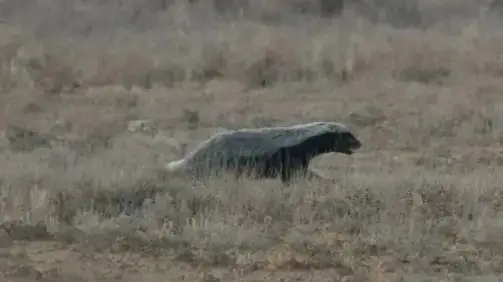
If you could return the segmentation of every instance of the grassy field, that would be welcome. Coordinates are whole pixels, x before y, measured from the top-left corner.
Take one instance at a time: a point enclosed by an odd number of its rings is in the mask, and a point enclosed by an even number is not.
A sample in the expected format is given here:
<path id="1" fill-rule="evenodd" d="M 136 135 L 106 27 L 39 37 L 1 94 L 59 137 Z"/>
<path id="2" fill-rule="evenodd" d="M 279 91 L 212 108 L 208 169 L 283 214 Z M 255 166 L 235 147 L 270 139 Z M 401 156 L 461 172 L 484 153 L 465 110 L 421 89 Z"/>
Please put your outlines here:
<path id="1" fill-rule="evenodd" d="M 283 1 L 260 2 L 247 16 L 221 18 L 206 1 L 190 7 L 181 3 L 166 7 L 136 7 L 133 1 L 110 2 L 48 0 L 21 7 L 21 1 L 0 2 L 0 125 L 4 134 L 0 142 L 0 274 L 2 281 L 153 281 L 377 281 L 500 281 L 503 277 L 503 173 L 503 33 L 496 9 L 484 10 L 466 0 L 423 1 L 416 12 L 422 22 L 406 25 L 409 15 L 376 23 L 365 10 L 351 5 L 338 19 L 292 12 Z M 335 184 L 322 181 L 302 181 L 284 188 L 279 180 L 233 181 L 223 179 L 192 183 L 162 177 L 159 168 L 219 130 L 303 123 L 318 120 L 338 121 L 348 124 L 365 144 L 354 156 L 330 154 L 317 158 L 311 166 L 335 179 Z"/>

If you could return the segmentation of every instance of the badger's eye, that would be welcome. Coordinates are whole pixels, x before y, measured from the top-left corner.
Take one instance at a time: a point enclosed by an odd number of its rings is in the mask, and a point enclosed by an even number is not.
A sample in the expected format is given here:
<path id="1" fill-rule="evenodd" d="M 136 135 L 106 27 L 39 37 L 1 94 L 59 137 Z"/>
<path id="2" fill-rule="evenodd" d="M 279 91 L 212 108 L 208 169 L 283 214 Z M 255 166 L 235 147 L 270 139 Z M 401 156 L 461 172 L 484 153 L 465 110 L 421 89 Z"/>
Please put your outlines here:
<path id="1" fill-rule="evenodd" d="M 342 139 L 350 146 L 356 146 L 361 143 L 360 142 L 354 135 L 348 132 L 344 132 L 341 136 Z"/>

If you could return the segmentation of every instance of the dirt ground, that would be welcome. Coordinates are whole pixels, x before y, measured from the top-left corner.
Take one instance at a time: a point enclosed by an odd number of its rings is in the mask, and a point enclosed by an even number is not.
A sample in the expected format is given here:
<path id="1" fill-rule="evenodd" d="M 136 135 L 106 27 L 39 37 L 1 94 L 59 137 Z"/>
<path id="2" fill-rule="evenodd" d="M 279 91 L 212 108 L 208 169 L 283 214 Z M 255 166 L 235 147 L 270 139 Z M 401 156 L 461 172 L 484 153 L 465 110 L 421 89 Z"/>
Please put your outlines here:
<path id="1" fill-rule="evenodd" d="M 352 6 L 336 19 L 292 12 L 284 1 L 277 5 L 255 7 L 252 14 L 223 17 L 204 1 L 196 4 L 176 3 L 168 7 L 137 6 L 134 1 L 37 1 L 23 8 L 18 0 L 0 2 L 0 129 L 0 276 L 3 281 L 206 281 L 482 281 L 503 281 L 503 154 L 503 34 L 496 4 L 489 8 L 466 1 L 422 1 L 413 24 L 404 25 L 409 16 L 404 14 L 400 21 L 378 21 Z M 349 125 L 365 144 L 354 156 L 327 154 L 316 159 L 311 165 L 336 181 L 300 181 L 286 188 L 279 180 L 217 180 L 189 183 L 164 177 L 159 171 L 163 164 L 176 159 L 214 133 L 228 129 L 296 124 L 321 120 L 337 121 Z"/>

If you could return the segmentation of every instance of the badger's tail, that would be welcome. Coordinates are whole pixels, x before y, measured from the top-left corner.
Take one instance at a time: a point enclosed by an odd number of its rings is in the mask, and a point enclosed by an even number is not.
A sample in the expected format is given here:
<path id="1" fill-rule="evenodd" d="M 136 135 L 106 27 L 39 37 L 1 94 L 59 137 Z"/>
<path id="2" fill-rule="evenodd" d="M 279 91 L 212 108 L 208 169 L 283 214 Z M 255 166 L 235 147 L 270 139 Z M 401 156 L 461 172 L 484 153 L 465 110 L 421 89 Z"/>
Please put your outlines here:
<path id="1" fill-rule="evenodd" d="M 171 174 L 175 174 L 182 173 L 187 171 L 187 162 L 185 159 L 181 159 L 179 160 L 170 162 L 165 165 L 164 168 L 166 171 L 167 172 Z"/>
<path id="2" fill-rule="evenodd" d="M 158 177 L 161 179 L 178 178 L 179 176 L 183 176 L 188 170 L 188 166 L 187 165 L 186 160 L 182 159 L 181 160 L 173 161 L 159 166 L 155 171 Z"/>

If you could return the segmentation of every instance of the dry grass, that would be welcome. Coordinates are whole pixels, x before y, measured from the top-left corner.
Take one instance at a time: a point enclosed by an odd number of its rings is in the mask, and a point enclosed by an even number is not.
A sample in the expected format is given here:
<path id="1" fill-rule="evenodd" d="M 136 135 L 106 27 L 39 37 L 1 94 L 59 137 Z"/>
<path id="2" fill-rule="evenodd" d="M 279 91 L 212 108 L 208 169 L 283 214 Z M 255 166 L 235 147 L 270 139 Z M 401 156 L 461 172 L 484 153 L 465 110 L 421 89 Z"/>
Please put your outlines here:
<path id="1" fill-rule="evenodd" d="M 491 12 L 480 16 L 471 1 L 424 1 L 415 13 L 421 16 L 421 26 L 402 26 L 371 23 L 352 6 L 339 18 L 334 19 L 298 14 L 283 1 L 256 4 L 247 16 L 221 18 L 206 4 L 133 7 L 127 0 L 119 11 L 118 2 L 76 1 L 75 9 L 52 0 L 24 8 L 16 7 L 16 1 L 3 1 L 0 10 L 9 11 L 0 27 L 0 104 L 4 137 L 0 143 L 0 277 L 6 281 L 294 281 L 500 281 L 503 271 L 503 228 L 502 157 L 503 125 L 503 50 L 500 18 Z M 365 145 L 355 156 L 329 155 L 318 158 L 312 166 L 336 179 L 336 183 L 300 182 L 286 189 L 277 181 L 221 180 L 187 183 L 164 178 L 158 167 L 178 157 L 185 146 L 189 149 L 219 130 L 253 126 L 287 125 L 321 119 L 350 123 Z M 33 132 L 19 135 L 20 127 Z"/>

